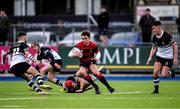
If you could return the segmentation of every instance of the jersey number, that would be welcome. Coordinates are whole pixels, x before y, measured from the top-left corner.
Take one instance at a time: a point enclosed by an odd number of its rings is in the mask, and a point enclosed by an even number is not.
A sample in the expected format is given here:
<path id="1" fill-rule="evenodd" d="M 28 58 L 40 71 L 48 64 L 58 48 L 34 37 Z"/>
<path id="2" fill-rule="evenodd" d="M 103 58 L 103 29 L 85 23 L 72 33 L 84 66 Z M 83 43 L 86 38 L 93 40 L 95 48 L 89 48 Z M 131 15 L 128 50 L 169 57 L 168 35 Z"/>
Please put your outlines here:
<path id="1" fill-rule="evenodd" d="M 14 48 L 13 50 L 13 54 L 19 54 L 19 48 Z"/>

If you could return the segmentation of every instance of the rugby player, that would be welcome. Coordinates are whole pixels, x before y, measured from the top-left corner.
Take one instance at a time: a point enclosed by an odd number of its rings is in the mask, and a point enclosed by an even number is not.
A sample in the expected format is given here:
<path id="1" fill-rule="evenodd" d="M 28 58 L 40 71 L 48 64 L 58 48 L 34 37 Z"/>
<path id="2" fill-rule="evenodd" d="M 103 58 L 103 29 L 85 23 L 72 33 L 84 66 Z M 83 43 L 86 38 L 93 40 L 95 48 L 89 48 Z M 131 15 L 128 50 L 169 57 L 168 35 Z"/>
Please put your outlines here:
<path id="1" fill-rule="evenodd" d="M 173 78 L 175 77 L 175 73 L 173 69 L 172 68 L 173 63 L 176 67 L 178 64 L 178 47 L 176 42 L 171 35 L 164 31 L 161 25 L 161 22 L 159 21 L 155 21 L 153 27 L 152 25 L 152 29 L 155 34 L 153 37 L 153 45 L 151 49 L 149 57 L 146 63 L 148 65 L 152 59 L 155 54 L 154 67 L 153 76 L 154 88 L 154 92 L 153 90 L 152 94 L 158 94 L 159 92 L 159 81 L 160 83 L 159 76 L 159 72 L 161 72 L 161 75 L 165 78 L 169 77 Z"/>
<path id="2" fill-rule="evenodd" d="M 60 72 L 61 70 L 62 64 L 62 60 L 59 54 L 53 50 L 49 48 L 45 47 L 40 47 L 40 46 L 37 42 L 33 42 L 32 41 L 31 46 L 35 51 L 37 54 L 37 60 L 41 62 L 42 62 L 43 59 L 45 59 L 49 61 L 49 63 L 48 63 L 42 68 L 41 69 L 37 68 L 39 70 L 40 70 L 41 75 L 44 77 L 46 72 L 47 74 L 48 72 L 47 76 L 48 80 L 49 81 L 59 86 L 63 86 L 63 82 L 59 80 L 55 77 L 55 72 Z"/>
<path id="3" fill-rule="evenodd" d="M 101 82 L 106 86 L 110 93 L 113 93 L 115 89 L 110 86 L 106 80 L 103 74 L 98 71 L 97 68 L 96 63 L 100 58 L 101 54 L 96 44 L 90 40 L 90 32 L 88 31 L 83 31 L 81 35 L 81 37 L 82 41 L 76 44 L 75 47 L 76 47 L 81 50 L 82 54 L 82 56 L 83 57 L 79 58 L 80 62 L 80 68 L 76 74 L 77 78 L 78 77 L 83 75 L 84 77 L 95 89 L 96 94 L 100 94 L 100 91 L 98 85 L 94 83 L 89 74 L 88 73 L 89 71 L 93 73 L 100 81 Z M 77 54 L 78 55 L 79 55 L 78 51 Z"/>
<path id="4" fill-rule="evenodd" d="M 17 37 L 18 38 L 18 42 L 13 46 L 6 52 L 4 53 L 3 58 L 3 63 L 5 63 L 6 56 L 9 54 L 12 54 L 12 59 L 10 65 L 10 72 L 14 74 L 16 77 L 20 77 L 28 82 L 28 86 L 32 88 L 34 90 L 39 94 L 48 94 L 48 93 L 43 91 L 39 89 L 39 86 L 44 88 L 47 89 L 51 86 L 47 85 L 45 85 L 43 81 L 43 79 L 41 75 L 36 69 L 26 62 L 27 57 L 30 61 L 31 60 L 37 64 L 38 64 L 38 61 L 35 61 L 35 60 L 28 50 L 28 45 L 26 44 L 27 38 L 26 33 L 20 32 Z M 34 76 L 37 81 L 37 84 L 34 83 L 28 75 L 30 75 Z"/>

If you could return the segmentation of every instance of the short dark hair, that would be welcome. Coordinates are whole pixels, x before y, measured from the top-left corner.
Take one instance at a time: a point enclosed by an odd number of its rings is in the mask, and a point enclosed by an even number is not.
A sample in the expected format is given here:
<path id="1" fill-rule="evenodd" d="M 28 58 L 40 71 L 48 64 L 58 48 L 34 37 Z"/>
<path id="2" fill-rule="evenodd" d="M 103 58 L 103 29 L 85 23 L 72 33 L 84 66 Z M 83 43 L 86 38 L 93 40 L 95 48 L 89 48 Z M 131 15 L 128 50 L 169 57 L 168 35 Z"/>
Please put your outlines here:
<path id="1" fill-rule="evenodd" d="M 88 30 L 84 30 L 81 34 L 81 36 L 88 36 L 90 39 L 90 32 Z"/>
<path id="2" fill-rule="evenodd" d="M 148 7 L 145 11 L 151 11 Z"/>
<path id="3" fill-rule="evenodd" d="M 153 26 L 157 26 L 161 25 L 161 22 L 159 21 L 155 21 L 153 25 Z"/>
<path id="4" fill-rule="evenodd" d="M 25 35 L 27 34 L 23 32 L 19 32 L 17 36 L 18 39 L 20 37 Z"/>
<path id="5" fill-rule="evenodd" d="M 33 42 L 32 41 L 31 46 L 37 45 L 36 46 L 40 47 L 39 43 L 35 42 Z"/>

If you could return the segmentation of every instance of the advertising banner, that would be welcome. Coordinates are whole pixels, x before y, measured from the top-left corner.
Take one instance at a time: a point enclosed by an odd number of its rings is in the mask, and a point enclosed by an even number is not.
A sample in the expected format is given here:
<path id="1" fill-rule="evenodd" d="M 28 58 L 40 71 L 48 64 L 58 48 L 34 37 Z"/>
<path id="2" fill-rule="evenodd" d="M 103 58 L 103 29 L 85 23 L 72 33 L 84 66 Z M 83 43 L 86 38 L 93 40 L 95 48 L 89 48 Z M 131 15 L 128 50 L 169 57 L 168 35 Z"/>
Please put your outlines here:
<path id="1" fill-rule="evenodd" d="M 98 61 L 98 66 L 104 66 L 112 70 L 125 70 L 130 71 L 135 70 L 139 71 L 140 70 L 153 70 L 153 60 L 150 65 L 146 65 L 146 62 L 149 56 L 150 51 L 151 47 L 137 47 L 133 48 L 129 47 L 110 47 L 106 48 L 102 47 L 100 49 L 101 53 L 101 57 L 99 63 Z M 61 56 L 63 60 L 63 68 L 66 69 L 78 69 L 79 67 L 79 60 L 76 58 L 69 58 L 68 55 L 69 51 L 73 48 L 71 47 L 59 47 L 59 53 Z M 180 69 L 180 66 L 178 66 L 178 69 Z"/>

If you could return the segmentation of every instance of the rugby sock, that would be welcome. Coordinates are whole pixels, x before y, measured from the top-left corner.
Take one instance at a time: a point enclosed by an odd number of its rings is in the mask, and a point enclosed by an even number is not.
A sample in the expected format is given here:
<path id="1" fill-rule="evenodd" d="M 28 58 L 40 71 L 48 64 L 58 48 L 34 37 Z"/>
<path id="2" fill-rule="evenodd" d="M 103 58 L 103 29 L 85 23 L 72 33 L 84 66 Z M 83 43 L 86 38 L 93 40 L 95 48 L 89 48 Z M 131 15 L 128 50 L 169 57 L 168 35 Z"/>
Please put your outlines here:
<path id="1" fill-rule="evenodd" d="M 32 88 L 34 91 L 39 92 L 41 91 L 35 83 L 34 85 L 34 82 L 32 80 L 28 82 L 28 86 Z"/>
<path id="2" fill-rule="evenodd" d="M 36 77 L 37 83 L 39 85 L 45 84 L 43 82 L 43 78 L 39 75 L 34 76 Z"/>
<path id="3" fill-rule="evenodd" d="M 39 89 L 38 85 L 34 84 L 32 87 L 34 91 L 35 90 L 36 92 L 40 92 L 43 91 Z"/>
<path id="4" fill-rule="evenodd" d="M 28 86 L 32 88 L 32 87 L 34 84 L 34 83 L 31 79 L 28 83 Z"/>
<path id="5" fill-rule="evenodd" d="M 91 75 L 87 75 L 86 77 L 85 75 L 85 79 L 95 88 L 99 88 L 98 87 L 93 81 L 90 76 Z"/>
<path id="6" fill-rule="evenodd" d="M 106 80 L 104 76 L 100 73 L 101 74 L 97 75 L 98 78 L 109 90 L 111 87 Z"/>
<path id="7" fill-rule="evenodd" d="M 160 83 L 159 78 L 160 77 L 153 77 L 154 87 L 157 92 L 159 88 L 159 81 Z"/>
<path id="8" fill-rule="evenodd" d="M 52 82 L 50 79 L 49 81 L 57 85 L 62 86 L 63 86 L 63 82 L 57 79 L 58 78 L 53 78 Z"/>

